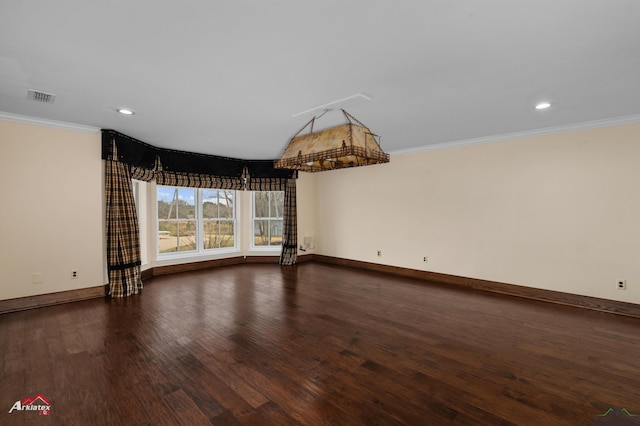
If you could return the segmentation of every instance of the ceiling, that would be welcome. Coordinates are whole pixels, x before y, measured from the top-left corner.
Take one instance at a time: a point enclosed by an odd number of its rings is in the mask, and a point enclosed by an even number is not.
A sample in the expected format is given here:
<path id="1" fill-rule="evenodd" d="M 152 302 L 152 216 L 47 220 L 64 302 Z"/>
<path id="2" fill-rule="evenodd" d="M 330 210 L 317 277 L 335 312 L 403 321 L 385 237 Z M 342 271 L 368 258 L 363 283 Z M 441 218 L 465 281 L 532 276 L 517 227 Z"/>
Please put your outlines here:
<path id="1" fill-rule="evenodd" d="M 280 156 L 290 138 L 313 116 L 302 112 L 362 93 L 349 101 L 338 103 L 316 123 L 316 129 L 345 122 L 338 109 L 342 107 L 381 136 L 381 145 L 386 152 L 403 152 L 457 142 L 625 118 L 640 121 L 640 2 L 636 0 L 493 1 L 317 0 L 139 1 L 0 0 L 0 112 L 115 130 L 159 147 L 248 159 L 272 159 Z M 57 95 L 53 104 L 26 99 L 28 88 Z M 137 114 L 126 118 L 114 111 L 120 107 L 132 108 Z M 533 107 L 544 99 L 553 105 L 542 112 Z"/>

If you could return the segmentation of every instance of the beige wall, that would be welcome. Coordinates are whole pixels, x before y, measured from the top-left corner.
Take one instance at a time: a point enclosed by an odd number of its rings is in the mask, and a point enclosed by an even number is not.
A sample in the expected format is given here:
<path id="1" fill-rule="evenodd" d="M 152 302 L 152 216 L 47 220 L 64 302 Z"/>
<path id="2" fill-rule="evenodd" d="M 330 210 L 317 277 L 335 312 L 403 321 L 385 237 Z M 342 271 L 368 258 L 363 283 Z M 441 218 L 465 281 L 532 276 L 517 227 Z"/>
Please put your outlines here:
<path id="1" fill-rule="evenodd" d="M 393 156 L 390 164 L 312 174 L 301 173 L 298 182 L 298 236 L 313 236 L 313 252 L 325 255 L 465 276 L 624 301 L 640 302 L 640 141 L 640 123 L 503 142 Z M 0 210 L 0 300 L 101 285 L 105 283 L 103 257 L 103 184 L 99 134 L 66 130 L 0 120 L 0 179 L 2 203 Z M 626 278 L 628 291 L 615 290 L 615 281 Z M 42 273 L 43 284 L 32 284 L 32 273 Z M 78 269 L 80 278 L 71 280 L 70 270 Z"/>
<path id="2" fill-rule="evenodd" d="M 298 254 L 315 253 L 315 243 L 318 237 L 316 209 L 317 211 L 316 194 L 316 180 L 314 174 L 306 173 L 299 173 L 299 177 L 296 183 L 297 193 L 297 205 L 298 217 L 297 221 L 298 235 L 298 246 L 304 243 L 304 237 L 311 237 L 312 241 L 311 246 L 307 248 L 306 252 L 299 251 Z"/>
<path id="3" fill-rule="evenodd" d="M 389 164 L 320 173 L 316 174 L 317 200 L 318 254 L 476 278 L 636 303 L 640 303 L 640 123 L 501 142 L 496 142 L 393 156 Z M 628 289 L 624 292 L 616 289 L 617 279 L 626 279 Z"/>
<path id="4" fill-rule="evenodd" d="M 0 185 L 1 189 L 0 226 L 0 300 L 95 286 L 105 284 L 103 261 L 103 230 L 102 163 L 100 159 L 100 133 L 87 133 L 0 120 Z M 42 284 L 33 284 L 33 273 L 42 273 Z M 70 273 L 74 268 L 79 274 L 77 279 L 70 279 Z"/>

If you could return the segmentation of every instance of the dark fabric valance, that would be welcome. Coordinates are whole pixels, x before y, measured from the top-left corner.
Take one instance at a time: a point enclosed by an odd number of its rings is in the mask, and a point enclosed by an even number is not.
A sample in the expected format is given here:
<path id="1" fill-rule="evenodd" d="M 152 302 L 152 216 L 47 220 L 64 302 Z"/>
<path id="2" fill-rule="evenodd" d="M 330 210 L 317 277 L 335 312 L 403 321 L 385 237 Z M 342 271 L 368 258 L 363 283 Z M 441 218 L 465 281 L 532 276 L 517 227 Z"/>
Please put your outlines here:
<path id="1" fill-rule="evenodd" d="M 159 166 L 166 171 L 181 173 L 190 173 L 241 178 L 245 167 L 250 177 L 261 178 L 298 178 L 294 170 L 278 169 L 273 168 L 273 160 L 245 160 L 158 148 L 113 130 L 102 129 L 102 159 L 109 159 L 112 155 L 112 140 L 116 144 L 119 161 L 128 165 L 150 170 L 157 171 Z"/>
<path id="2" fill-rule="evenodd" d="M 298 177 L 292 173 L 292 170 L 282 169 L 275 169 L 273 160 L 244 160 L 244 166 L 247 167 L 248 173 L 252 178 L 282 178 L 286 179 Z"/>
<path id="3" fill-rule="evenodd" d="M 155 170 L 156 166 L 157 148 L 138 140 L 112 130 L 102 130 L 102 159 L 104 160 L 112 158 L 112 146 L 111 141 L 114 141 L 117 147 L 118 161 L 128 165 L 151 170 Z"/>
<path id="4" fill-rule="evenodd" d="M 163 170 L 174 172 L 192 173 L 234 177 L 240 178 L 243 170 L 243 163 L 241 160 L 215 156 L 163 149 L 159 149 L 157 152 Z"/>

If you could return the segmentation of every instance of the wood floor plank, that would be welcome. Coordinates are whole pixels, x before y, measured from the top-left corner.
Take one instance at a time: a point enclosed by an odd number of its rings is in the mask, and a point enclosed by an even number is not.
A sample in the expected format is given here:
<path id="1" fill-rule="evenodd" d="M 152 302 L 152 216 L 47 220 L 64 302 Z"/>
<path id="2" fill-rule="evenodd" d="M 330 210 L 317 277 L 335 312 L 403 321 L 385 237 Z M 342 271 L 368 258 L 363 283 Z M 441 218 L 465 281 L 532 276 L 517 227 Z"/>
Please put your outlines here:
<path id="1" fill-rule="evenodd" d="M 269 401 L 259 407 L 258 407 L 257 411 L 264 420 L 265 425 L 281 425 L 283 426 L 300 425 L 300 423 L 293 419 L 280 407 L 276 404 L 271 401 Z"/>
<path id="2" fill-rule="evenodd" d="M 270 401 L 264 395 L 255 389 L 249 382 L 244 380 L 231 369 L 229 369 L 227 364 L 223 363 L 210 352 L 198 345 L 194 345 L 190 347 L 190 352 L 201 362 L 223 383 L 237 394 L 242 395 L 242 399 L 251 407 L 255 409 Z"/>
<path id="3" fill-rule="evenodd" d="M 612 408 L 623 408 L 640 415 L 640 319 L 432 283 L 308 261 L 291 268 L 268 264 L 237 265 L 156 277 L 147 281 L 141 295 L 123 300 L 90 300 L 0 315 L 0 424 L 40 424 L 37 412 L 8 412 L 15 401 L 41 394 L 50 400 L 53 409 L 46 424 L 75 425 L 189 424 L 250 425 L 470 425 L 593 424 L 594 417 Z"/>
<path id="4" fill-rule="evenodd" d="M 171 407 L 175 414 L 175 418 L 178 420 L 178 424 L 187 426 L 208 425 L 212 423 L 194 402 L 194 401 L 187 396 L 185 392 L 180 389 L 164 396 L 167 401 L 169 406 Z"/>

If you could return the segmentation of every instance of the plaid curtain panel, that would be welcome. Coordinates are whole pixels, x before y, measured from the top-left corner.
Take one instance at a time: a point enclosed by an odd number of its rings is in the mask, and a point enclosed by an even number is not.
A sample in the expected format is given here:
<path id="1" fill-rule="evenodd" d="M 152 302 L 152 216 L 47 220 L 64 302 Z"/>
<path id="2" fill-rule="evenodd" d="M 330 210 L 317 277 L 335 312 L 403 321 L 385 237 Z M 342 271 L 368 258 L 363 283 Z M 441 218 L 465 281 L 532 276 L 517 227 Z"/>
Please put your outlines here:
<path id="1" fill-rule="evenodd" d="M 285 189 L 283 216 L 283 239 L 282 250 L 279 263 L 282 265 L 292 265 L 296 263 L 297 257 L 297 208 L 296 183 L 296 179 L 287 179 Z"/>
<path id="2" fill-rule="evenodd" d="M 143 286 L 141 279 L 140 269 L 141 261 L 139 235 L 139 229 L 131 180 L 131 172 L 126 164 L 117 161 L 116 147 L 114 142 L 113 147 L 113 156 L 106 160 L 105 169 L 107 259 L 109 282 L 109 296 L 114 297 L 126 297 L 138 293 Z"/>

